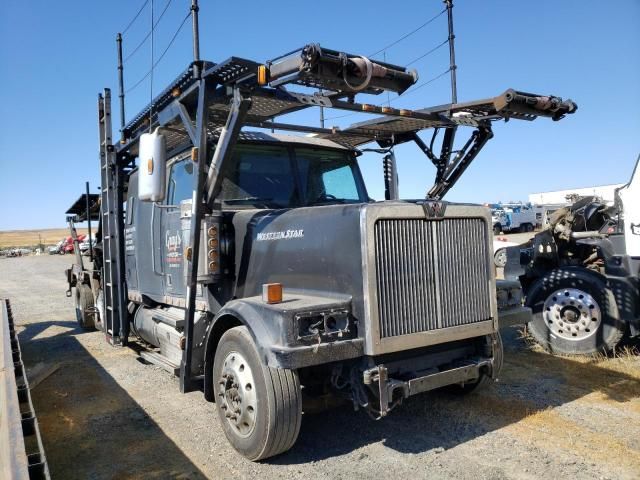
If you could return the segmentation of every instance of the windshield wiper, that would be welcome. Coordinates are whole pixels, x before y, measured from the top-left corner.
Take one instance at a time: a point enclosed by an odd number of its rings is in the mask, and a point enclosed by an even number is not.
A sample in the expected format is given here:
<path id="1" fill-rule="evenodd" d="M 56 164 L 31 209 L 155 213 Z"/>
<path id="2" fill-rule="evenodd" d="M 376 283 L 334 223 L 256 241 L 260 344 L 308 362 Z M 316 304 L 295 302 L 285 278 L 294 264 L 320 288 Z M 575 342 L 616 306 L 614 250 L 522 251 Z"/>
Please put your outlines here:
<path id="1" fill-rule="evenodd" d="M 240 198 L 224 199 L 223 202 L 228 203 L 237 203 L 250 202 L 248 203 L 255 202 L 268 202 L 273 200 L 273 198 L 255 197 L 242 197 Z"/>
<path id="2" fill-rule="evenodd" d="M 352 200 L 350 200 L 339 198 L 320 198 L 307 203 L 309 204 L 307 205 L 329 204 L 336 204 L 357 203 Z"/>
<path id="3" fill-rule="evenodd" d="M 276 203 L 273 203 L 273 198 L 261 197 L 243 197 L 237 198 L 227 199 L 223 200 L 224 203 L 230 205 L 255 204 L 259 204 L 264 206 L 268 208 L 278 208 L 281 206 Z"/>

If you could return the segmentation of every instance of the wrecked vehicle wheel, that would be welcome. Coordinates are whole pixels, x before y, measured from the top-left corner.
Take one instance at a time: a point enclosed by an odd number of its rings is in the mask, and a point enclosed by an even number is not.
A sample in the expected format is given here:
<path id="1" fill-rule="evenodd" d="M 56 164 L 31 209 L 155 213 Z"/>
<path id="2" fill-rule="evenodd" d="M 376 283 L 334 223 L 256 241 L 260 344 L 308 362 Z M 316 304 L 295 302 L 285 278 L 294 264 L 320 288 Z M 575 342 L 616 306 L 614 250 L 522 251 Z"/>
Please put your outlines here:
<path id="1" fill-rule="evenodd" d="M 235 327 L 224 333 L 216 351 L 213 368 L 214 389 L 219 419 L 228 440 L 237 451 L 250 460 L 256 461 L 277 455 L 290 449 L 296 441 L 300 427 L 302 411 L 301 389 L 297 372 L 293 370 L 272 368 L 262 364 L 257 349 L 247 327 Z"/>
<path id="2" fill-rule="evenodd" d="M 577 354 L 591 354 L 610 351 L 619 343 L 625 332 L 625 323 L 619 317 L 618 310 L 613 293 L 599 277 L 578 269 L 556 269 L 539 279 L 530 289 L 526 303 L 532 309 L 533 319 L 528 325 L 528 329 L 536 341 L 548 352 L 570 355 Z"/>
<path id="3" fill-rule="evenodd" d="M 504 268 L 507 262 L 507 253 L 506 248 L 500 248 L 494 255 L 494 262 L 496 267 L 500 268 Z"/>

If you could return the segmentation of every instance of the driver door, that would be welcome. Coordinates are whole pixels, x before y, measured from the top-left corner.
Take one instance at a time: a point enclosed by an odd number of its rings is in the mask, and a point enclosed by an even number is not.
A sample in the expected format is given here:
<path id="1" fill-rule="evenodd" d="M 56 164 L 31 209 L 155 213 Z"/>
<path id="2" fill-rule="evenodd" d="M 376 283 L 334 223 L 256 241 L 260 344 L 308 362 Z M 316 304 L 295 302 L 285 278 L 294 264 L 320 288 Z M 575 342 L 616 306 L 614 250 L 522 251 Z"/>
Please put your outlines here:
<path id="1" fill-rule="evenodd" d="M 167 295 L 176 296 L 182 296 L 186 293 L 185 282 L 184 249 L 181 218 L 180 217 L 180 201 L 192 198 L 193 184 L 193 174 L 194 164 L 188 157 L 177 160 L 170 165 L 169 172 L 167 195 L 162 213 L 161 227 L 162 237 L 157 240 L 161 243 L 164 278 L 164 288 Z"/>

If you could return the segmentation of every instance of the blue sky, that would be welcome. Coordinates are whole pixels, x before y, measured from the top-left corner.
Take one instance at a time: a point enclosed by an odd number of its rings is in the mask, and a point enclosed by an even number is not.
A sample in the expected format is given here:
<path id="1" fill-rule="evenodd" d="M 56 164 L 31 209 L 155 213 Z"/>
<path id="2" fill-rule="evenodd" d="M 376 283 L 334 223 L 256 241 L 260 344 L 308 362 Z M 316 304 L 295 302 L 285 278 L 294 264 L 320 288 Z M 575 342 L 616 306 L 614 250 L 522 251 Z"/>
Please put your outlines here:
<path id="1" fill-rule="evenodd" d="M 510 87 L 525 91 L 570 97 L 580 105 L 577 113 L 557 123 L 543 118 L 531 123 L 515 121 L 494 125 L 495 136 L 448 196 L 451 201 L 488 202 L 526 199 L 529 192 L 623 182 L 630 176 L 640 145 L 640 1 L 558 1 L 456 0 L 454 9 L 459 101 L 495 96 Z M 96 96 L 106 85 L 117 91 L 115 36 L 134 15 L 144 0 L 101 2 L 28 0 L 4 0 L 0 7 L 0 106 L 0 230 L 64 226 L 64 212 L 80 193 L 86 180 L 98 186 Z M 387 45 L 443 10 L 441 0 L 392 2 L 373 0 L 365 2 L 324 1 L 305 8 L 303 1 L 246 2 L 201 1 L 201 49 L 203 58 L 218 61 L 233 55 L 263 61 L 310 42 L 354 53 L 368 54 Z M 397 148 L 402 197 L 422 197 L 433 178 L 433 167 L 415 147 L 408 145 Z M 425 28 L 386 51 L 386 60 L 403 65 L 446 39 L 446 16 L 442 16 Z M 155 71 L 155 90 L 161 89 L 191 61 L 190 29 L 188 23 Z M 447 76 L 393 103 L 396 107 L 419 108 L 449 102 L 450 90 Z M 156 32 L 155 52 L 162 52 L 187 12 L 190 0 L 172 0 Z M 425 81 L 449 67 L 446 46 L 413 65 Z M 132 86 L 149 69 L 150 55 L 148 42 L 125 66 L 125 88 Z M 381 164 L 377 156 L 363 156 L 360 161 L 372 197 L 382 197 Z M 150 29 L 148 9 L 125 35 L 125 56 Z M 137 113 L 149 99 L 149 82 L 145 82 L 127 96 L 127 117 Z M 293 118 L 317 125 L 319 113 L 312 111 Z M 357 115 L 328 122 L 342 127 L 362 119 Z M 154 0 L 157 16 L 168 0 Z M 342 113 L 327 112 L 328 117 Z"/>

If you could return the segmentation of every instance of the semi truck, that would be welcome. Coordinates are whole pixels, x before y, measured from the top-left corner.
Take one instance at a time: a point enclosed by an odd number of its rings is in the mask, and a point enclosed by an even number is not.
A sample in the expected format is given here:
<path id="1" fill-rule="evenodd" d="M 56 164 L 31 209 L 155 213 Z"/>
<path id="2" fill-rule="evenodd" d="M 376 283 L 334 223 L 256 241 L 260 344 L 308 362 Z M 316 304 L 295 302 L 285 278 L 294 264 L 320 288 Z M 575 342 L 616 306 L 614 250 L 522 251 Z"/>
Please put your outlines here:
<path id="1" fill-rule="evenodd" d="M 147 347 L 141 355 L 178 376 L 180 391 L 202 390 L 206 399 L 215 401 L 222 428 L 231 445 L 249 460 L 262 460 L 290 449 L 298 437 L 304 405 L 317 398 L 342 397 L 377 419 L 385 416 L 410 396 L 445 386 L 462 393 L 471 392 L 498 378 L 503 357 L 498 310 L 505 321 L 528 319 L 529 311 L 520 304 L 519 287 L 512 282 L 496 288 L 490 209 L 477 205 L 448 203 L 441 200 L 493 135 L 492 123 L 506 119 L 563 118 L 578 108 L 571 100 L 510 90 L 490 99 L 412 110 L 358 102 L 360 94 L 402 93 L 416 83 L 418 74 L 401 66 L 311 44 L 264 63 L 236 57 L 217 63 L 195 59 L 185 71 L 127 124 L 121 95 L 121 137 L 113 141 L 109 88 L 98 97 L 101 182 L 99 225 L 92 274 L 75 283 L 81 304 L 96 306 L 79 312 L 115 346 L 126 346 L 135 339 Z M 436 166 L 436 179 L 424 199 L 399 200 L 394 145 L 413 143 Z M 345 128 L 328 128 L 277 121 L 286 114 L 317 107 L 374 115 L 373 119 Z M 371 200 L 357 161 L 371 143 L 380 156 L 385 185 L 385 201 Z M 444 132 L 439 152 L 418 134 L 427 129 Z M 469 140 L 454 150 L 456 131 L 470 128 Z"/>
<path id="2" fill-rule="evenodd" d="M 615 190 L 615 204 L 611 206 L 594 196 L 582 197 L 570 206 L 561 208 L 552 214 L 549 227 L 536 235 L 526 244 L 508 250 L 505 277 L 521 282 L 526 300 L 533 313 L 528 329 L 533 338 L 544 348 L 553 353 L 568 355 L 589 355 L 612 351 L 624 337 L 634 338 L 640 336 L 640 187 L 639 156 L 629 183 Z"/>

